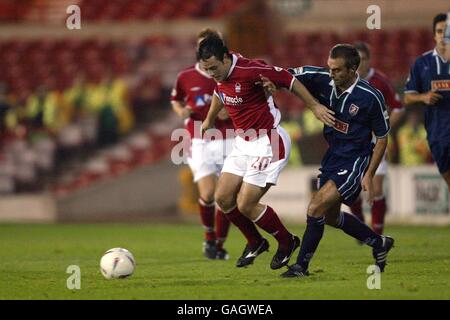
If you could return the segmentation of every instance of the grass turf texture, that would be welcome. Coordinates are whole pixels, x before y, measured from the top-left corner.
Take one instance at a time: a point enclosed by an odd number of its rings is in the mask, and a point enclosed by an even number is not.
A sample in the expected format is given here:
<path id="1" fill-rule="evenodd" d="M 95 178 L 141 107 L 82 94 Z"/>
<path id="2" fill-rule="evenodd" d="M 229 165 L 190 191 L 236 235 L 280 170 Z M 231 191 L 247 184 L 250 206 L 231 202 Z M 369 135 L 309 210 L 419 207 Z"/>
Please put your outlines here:
<path id="1" fill-rule="evenodd" d="M 6 225 L 0 225 L 0 247 L 2 255 L 0 266 L 0 299 L 168 299 L 173 300 L 196 299 L 417 299 L 450 299 L 450 227 L 388 227 L 386 233 L 395 237 L 396 243 L 388 258 L 388 265 L 381 278 L 381 290 L 369 290 L 366 285 L 368 276 L 366 269 L 373 261 L 370 247 L 362 246 L 339 230 L 326 227 L 324 236 L 310 268 L 312 276 L 300 279 L 283 279 L 278 276 L 284 269 L 272 271 L 269 266 L 272 256 L 276 250 L 276 243 L 272 237 L 268 236 L 271 245 L 270 252 L 260 255 L 250 267 L 241 269 L 235 267 L 235 263 L 244 246 L 244 239 L 233 226 L 225 246 L 232 257 L 227 261 L 211 261 L 201 256 L 202 228 L 196 224 L 135 224 L 57 225 Z M 99 270 L 99 261 L 103 252 L 112 247 L 123 247 L 129 249 L 137 259 L 137 267 L 133 276 L 127 279 L 105 280 Z M 78 265 L 81 269 L 81 290 L 68 290 L 65 281 L 71 275 L 65 272 L 69 265 Z M 305 225 L 289 227 L 297 235 L 302 235 Z M 296 251 L 292 261 L 298 256 Z"/>

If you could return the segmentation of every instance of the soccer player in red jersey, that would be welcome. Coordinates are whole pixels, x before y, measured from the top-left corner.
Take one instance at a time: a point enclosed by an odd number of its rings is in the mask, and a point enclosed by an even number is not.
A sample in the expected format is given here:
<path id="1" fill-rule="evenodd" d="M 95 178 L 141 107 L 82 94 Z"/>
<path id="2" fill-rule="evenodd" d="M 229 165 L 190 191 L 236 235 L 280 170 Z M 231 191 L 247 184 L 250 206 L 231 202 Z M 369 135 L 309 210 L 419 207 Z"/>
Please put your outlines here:
<path id="1" fill-rule="evenodd" d="M 215 195 L 216 202 L 232 223 L 238 227 L 247 239 L 247 244 L 242 255 L 237 262 L 237 267 L 243 267 L 252 263 L 257 256 L 268 249 L 269 245 L 256 228 L 255 224 L 276 238 L 278 245 L 278 249 L 271 262 L 271 269 L 278 269 L 286 265 L 294 251 L 300 244 L 300 239 L 287 230 L 272 207 L 259 203 L 262 197 L 277 180 L 281 171 L 287 163 L 290 151 L 290 139 L 285 130 L 279 126 L 281 115 L 271 95 L 267 94 L 262 84 L 262 79 L 267 76 L 279 86 L 289 89 L 303 100 L 314 113 L 318 119 L 330 125 L 334 123 L 333 112 L 317 102 L 300 82 L 284 69 L 267 65 L 255 60 L 247 59 L 231 53 L 218 36 L 209 36 L 200 43 L 198 51 L 198 60 L 203 69 L 216 80 L 217 84 L 208 114 L 201 127 L 206 130 L 212 127 L 217 114 L 225 107 L 233 122 L 236 133 L 232 153 L 227 156 L 219 180 Z"/>
<path id="2" fill-rule="evenodd" d="M 398 126 L 404 114 L 405 110 L 401 103 L 399 96 L 396 94 L 393 86 L 387 77 L 379 71 L 371 67 L 370 50 L 367 44 L 362 42 L 358 42 L 354 44 L 360 56 L 361 60 L 358 70 L 361 79 L 368 81 L 370 85 L 381 91 L 385 99 L 386 105 L 390 113 L 390 121 L 391 129 Z M 386 157 L 386 152 L 377 170 L 373 179 L 374 195 L 374 200 L 371 209 L 371 214 L 372 218 L 371 225 L 373 230 L 378 234 L 383 234 L 384 223 L 387 206 L 383 188 L 383 184 L 384 178 L 387 173 L 387 169 L 388 163 Z M 362 206 L 362 200 L 360 196 L 351 206 L 352 213 L 364 222 L 364 218 Z"/>
<path id="3" fill-rule="evenodd" d="M 214 194 L 217 183 L 217 177 L 220 173 L 227 150 L 231 150 L 233 139 L 220 139 L 212 140 L 202 139 L 200 135 L 195 136 L 195 122 L 197 121 L 199 129 L 208 112 L 216 83 L 213 78 L 202 69 L 199 62 L 179 72 L 176 83 L 171 95 L 171 101 L 173 109 L 185 122 L 185 128 L 190 134 L 190 151 L 187 160 L 192 172 L 199 191 L 199 208 L 201 220 L 205 230 L 205 240 L 203 246 L 204 255 L 210 259 L 228 259 L 228 253 L 223 247 L 229 228 L 230 223 L 221 210 L 215 208 Z M 215 127 L 222 133 L 222 137 L 226 138 L 225 129 L 233 129 L 232 123 L 224 110 L 215 122 Z M 205 29 L 200 32 L 197 37 L 199 42 L 207 36 L 212 34 L 218 36 L 217 30 Z"/>

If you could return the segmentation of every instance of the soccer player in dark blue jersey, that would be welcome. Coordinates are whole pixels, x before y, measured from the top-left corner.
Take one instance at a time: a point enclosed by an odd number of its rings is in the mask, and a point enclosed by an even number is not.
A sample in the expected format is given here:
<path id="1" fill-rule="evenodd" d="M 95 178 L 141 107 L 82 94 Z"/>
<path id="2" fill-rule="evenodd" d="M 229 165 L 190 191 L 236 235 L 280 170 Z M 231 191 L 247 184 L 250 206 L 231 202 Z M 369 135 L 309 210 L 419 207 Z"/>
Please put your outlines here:
<path id="1" fill-rule="evenodd" d="M 366 81 L 359 78 L 357 71 L 361 58 L 355 47 L 345 44 L 339 44 L 332 48 L 328 60 L 329 69 L 309 66 L 289 69 L 295 76 L 311 93 L 319 102 L 334 111 L 335 121 L 334 126 L 324 126 L 324 135 L 329 147 L 321 163 L 319 179 L 319 189 L 310 202 L 307 212 L 307 225 L 297 260 L 281 277 L 299 277 L 308 275 L 308 267 L 322 237 L 325 224 L 341 229 L 347 234 L 372 247 L 376 265 L 384 272 L 387 255 L 394 242 L 393 238 L 376 234 L 372 229 L 351 214 L 341 211 L 341 204 L 351 205 L 363 189 L 368 192 L 368 202 L 373 203 L 373 178 L 387 146 L 387 139 L 390 128 L 389 119 L 384 100 L 383 95 Z M 275 88 L 268 80 L 263 78 L 263 85 L 271 91 Z"/>
<path id="2" fill-rule="evenodd" d="M 434 39 L 436 43 L 434 50 L 426 52 L 415 60 L 405 86 L 404 99 L 405 105 L 411 105 L 419 103 L 426 105 L 425 116 L 425 126 L 427 133 L 427 138 L 433 158 L 436 163 L 440 173 L 446 182 L 450 191 L 450 62 L 444 58 L 445 52 L 445 45 L 444 34 L 446 27 L 447 14 L 442 13 L 435 16 L 433 24 Z"/>
<path id="3" fill-rule="evenodd" d="M 450 61 L 450 10 L 447 14 L 446 28 L 444 36 L 444 41 L 446 45 L 445 48 L 445 57 L 447 61 Z"/>

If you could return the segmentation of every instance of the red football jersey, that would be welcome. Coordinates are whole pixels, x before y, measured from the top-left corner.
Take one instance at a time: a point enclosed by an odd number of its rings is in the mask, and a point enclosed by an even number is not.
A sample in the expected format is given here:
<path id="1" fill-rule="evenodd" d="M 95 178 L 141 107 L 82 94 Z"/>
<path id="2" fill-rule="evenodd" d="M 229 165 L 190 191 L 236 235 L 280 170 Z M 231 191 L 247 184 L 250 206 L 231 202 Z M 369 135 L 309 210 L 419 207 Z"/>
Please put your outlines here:
<path id="1" fill-rule="evenodd" d="M 226 79 L 217 83 L 214 93 L 221 100 L 229 114 L 233 122 L 234 128 L 243 130 L 254 129 L 256 130 L 263 129 L 269 130 L 278 126 L 281 116 L 279 109 L 276 106 L 272 96 L 266 96 L 265 92 L 261 84 L 260 75 L 267 77 L 279 87 L 283 87 L 291 90 L 293 84 L 295 79 L 287 70 L 261 63 L 261 61 L 249 59 L 232 54 L 232 65 Z"/>
<path id="2" fill-rule="evenodd" d="M 365 79 L 371 85 L 380 91 L 384 95 L 386 105 L 391 112 L 394 111 L 394 112 L 398 111 L 403 110 L 403 107 L 400 100 L 399 95 L 395 91 L 393 86 L 389 80 L 386 75 L 377 70 L 370 68 L 366 78 Z"/>
<path id="3" fill-rule="evenodd" d="M 171 96 L 171 101 L 177 101 L 182 102 L 193 111 L 189 118 L 185 122 L 185 127 L 193 138 L 194 136 L 194 121 L 203 121 L 207 116 L 210 106 L 212 96 L 216 83 L 213 78 L 199 68 L 198 63 L 185 69 L 178 74 L 175 86 L 172 91 Z M 225 137 L 226 129 L 233 129 L 233 127 L 231 119 L 224 120 L 216 119 L 215 128 L 222 132 L 223 137 Z"/>

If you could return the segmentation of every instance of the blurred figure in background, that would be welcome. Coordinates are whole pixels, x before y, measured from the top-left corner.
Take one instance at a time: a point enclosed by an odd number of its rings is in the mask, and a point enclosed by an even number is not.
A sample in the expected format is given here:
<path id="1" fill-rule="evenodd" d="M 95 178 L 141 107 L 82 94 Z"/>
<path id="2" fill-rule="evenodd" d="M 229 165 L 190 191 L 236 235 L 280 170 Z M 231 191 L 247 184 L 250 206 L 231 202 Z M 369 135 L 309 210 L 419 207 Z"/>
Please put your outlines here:
<path id="1" fill-rule="evenodd" d="M 224 159 L 227 155 L 227 151 L 231 151 L 231 146 L 233 139 L 226 139 L 226 129 L 233 129 L 233 125 L 226 112 L 222 113 L 215 123 L 215 127 L 222 132 L 222 139 L 210 140 L 202 139 L 194 136 L 194 130 L 195 122 L 200 123 L 204 120 L 208 112 L 216 83 L 212 77 L 205 72 L 197 61 L 194 66 L 190 66 L 179 73 L 171 97 L 172 108 L 185 122 L 185 127 L 189 132 L 191 138 L 190 153 L 188 157 L 188 162 L 199 191 L 199 208 L 201 220 L 205 231 L 205 238 L 203 246 L 203 254 L 210 259 L 229 259 L 228 253 L 223 247 L 229 229 L 230 223 L 221 210 L 217 208 L 214 199 L 217 182 L 217 177 L 221 171 Z M 199 43 L 205 38 L 210 35 L 220 36 L 216 30 L 206 29 L 200 32 L 197 37 Z M 213 158 L 213 154 L 220 154 L 220 157 Z"/>
<path id="2" fill-rule="evenodd" d="M 289 166 L 299 166 L 303 164 L 300 146 L 300 141 L 302 137 L 302 128 L 300 124 L 301 120 L 301 110 L 295 109 L 289 109 L 287 113 L 286 119 L 282 121 L 280 125 L 284 128 L 289 135 L 291 140 L 291 152 L 288 163 Z M 319 123 L 321 122 L 317 120 Z"/>
<path id="3" fill-rule="evenodd" d="M 400 164 L 402 165 L 409 166 L 420 165 L 428 163 L 431 157 L 429 149 L 426 140 L 427 134 L 418 114 L 415 110 L 413 110 L 407 114 L 405 123 L 401 127 L 398 132 Z"/>
<path id="4" fill-rule="evenodd" d="M 402 105 L 399 97 L 389 79 L 381 72 L 371 67 L 371 55 L 369 47 L 366 43 L 358 42 L 354 44 L 360 56 L 361 60 L 358 70 L 361 79 L 368 81 L 370 85 L 377 89 L 383 94 L 387 108 L 390 113 L 390 120 L 391 130 L 395 130 L 398 126 L 403 117 L 405 110 Z M 387 173 L 388 166 L 387 155 L 387 151 L 377 169 L 373 180 L 374 186 L 374 200 L 371 209 L 371 228 L 378 234 L 383 234 L 385 216 L 387 211 L 387 206 L 383 186 L 384 178 Z M 351 206 L 352 213 L 364 222 L 364 218 L 361 195 Z"/>
<path id="5" fill-rule="evenodd" d="M 433 24 L 433 31 L 436 47 L 431 51 L 426 52 L 422 56 L 418 57 L 411 68 L 411 71 L 406 83 L 404 100 L 406 105 L 422 104 L 426 104 L 425 115 L 425 126 L 427 133 L 427 139 L 433 158 L 436 163 L 440 173 L 446 182 L 450 191 L 450 62 L 444 58 L 445 48 L 444 34 L 446 27 L 447 14 L 441 13 L 434 17 Z"/>

